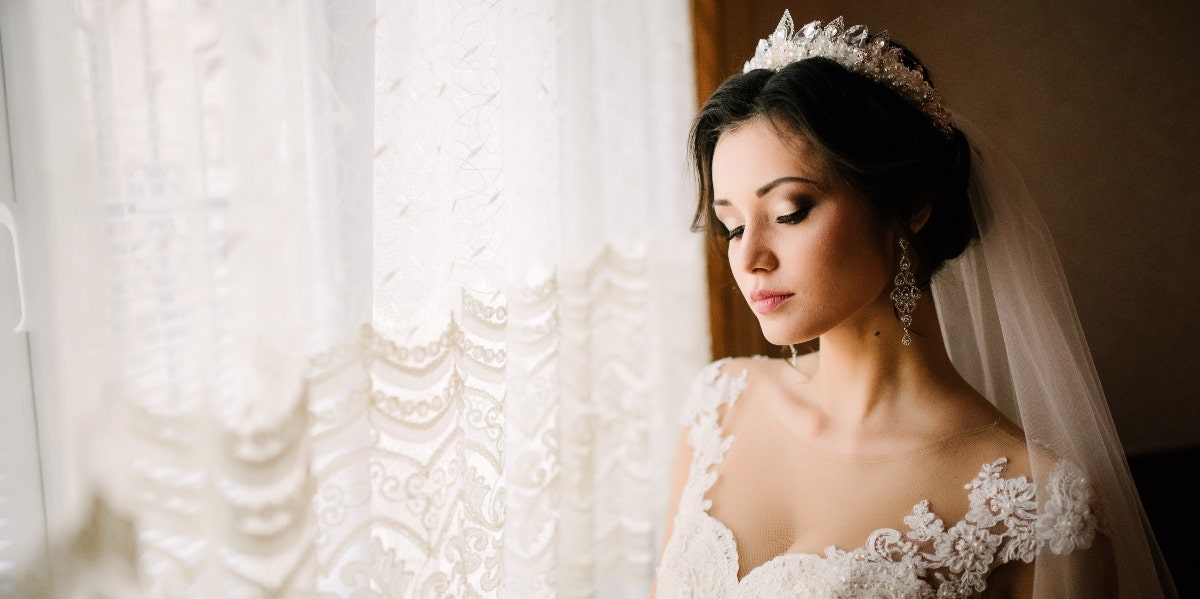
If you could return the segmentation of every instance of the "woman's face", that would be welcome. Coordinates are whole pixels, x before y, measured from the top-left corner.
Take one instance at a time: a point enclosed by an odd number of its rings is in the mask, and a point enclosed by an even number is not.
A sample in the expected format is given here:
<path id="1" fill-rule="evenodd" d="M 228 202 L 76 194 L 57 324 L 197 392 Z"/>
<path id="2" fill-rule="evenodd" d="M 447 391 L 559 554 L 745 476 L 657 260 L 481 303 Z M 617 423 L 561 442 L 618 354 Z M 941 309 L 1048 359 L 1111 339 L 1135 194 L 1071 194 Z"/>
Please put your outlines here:
<path id="1" fill-rule="evenodd" d="M 877 317 L 881 307 L 891 306 L 886 294 L 893 273 L 892 237 L 871 212 L 867 204 L 801 136 L 781 138 L 769 122 L 760 117 L 721 135 L 715 148 L 712 169 L 715 215 L 730 233 L 728 252 L 729 264 L 742 293 L 757 316 L 767 341 L 779 345 L 805 342 L 845 323 L 869 329 L 872 315 Z"/>

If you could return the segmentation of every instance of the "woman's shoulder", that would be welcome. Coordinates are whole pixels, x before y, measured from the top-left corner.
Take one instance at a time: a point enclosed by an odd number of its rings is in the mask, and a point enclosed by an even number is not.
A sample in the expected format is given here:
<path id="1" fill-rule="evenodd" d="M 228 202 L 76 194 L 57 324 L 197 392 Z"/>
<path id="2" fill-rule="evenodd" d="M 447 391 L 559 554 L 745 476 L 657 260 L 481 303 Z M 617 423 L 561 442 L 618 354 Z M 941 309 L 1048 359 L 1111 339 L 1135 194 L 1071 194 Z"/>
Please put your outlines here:
<path id="1" fill-rule="evenodd" d="M 1005 466 L 1004 471 L 1009 476 L 1028 476 L 1032 473 L 1031 466 L 1032 462 L 1023 430 L 997 410 L 992 413 L 986 418 L 992 422 L 984 428 L 983 434 L 970 435 L 960 450 L 963 454 L 974 454 L 975 460 L 981 463 L 992 463 L 1000 460 Z"/>
<path id="2" fill-rule="evenodd" d="M 771 385 L 779 382 L 786 377 L 799 374 L 807 380 L 816 367 L 816 353 L 799 356 L 793 361 L 759 355 L 744 357 L 728 357 L 717 360 L 707 365 L 701 372 L 701 378 L 710 383 L 718 382 L 722 377 L 744 378 L 747 384 L 760 385 Z"/>
<path id="3" fill-rule="evenodd" d="M 725 390 L 734 389 L 740 390 L 750 383 L 758 384 L 772 377 L 777 363 L 782 361 L 761 356 L 752 357 L 727 357 L 716 360 L 703 367 L 694 379 L 692 391 L 693 396 L 706 390 L 721 389 Z"/>
<path id="4" fill-rule="evenodd" d="M 777 360 L 760 355 L 740 357 L 726 357 L 715 360 L 704 367 L 702 372 L 713 372 L 729 376 L 747 376 L 752 372 L 760 372 Z"/>
<path id="5" fill-rule="evenodd" d="M 1082 468 L 1067 457 L 1044 444 L 1026 438 L 1019 427 L 1006 419 L 996 423 L 995 434 L 982 436 L 968 451 L 975 452 L 980 467 L 975 477 L 967 487 L 970 491 L 971 508 L 975 514 L 1004 514 L 1015 497 L 1025 496 L 1031 503 L 1031 509 L 1026 515 L 1028 541 L 1033 543 L 1029 550 L 1045 548 L 1056 554 L 1066 554 L 1077 548 L 1089 547 L 1098 531 L 1103 530 L 1103 504 Z"/>
<path id="6" fill-rule="evenodd" d="M 714 361 L 703 367 L 693 379 L 683 415 L 683 426 L 690 427 L 707 418 L 709 414 L 715 415 L 723 406 L 736 400 L 744 387 L 747 376 L 745 372 L 739 373 L 737 359 L 723 358 Z"/>
<path id="7" fill-rule="evenodd" d="M 1063 482 L 1069 480 L 1078 480 L 1086 483 L 1081 468 L 1068 458 L 1051 447 L 1036 440 L 1027 438 L 1020 426 L 1001 414 L 997 414 L 994 424 L 989 427 L 986 434 L 975 435 L 955 450 L 962 455 L 971 456 L 974 462 L 983 466 L 985 471 L 991 465 L 998 476 L 1005 479 L 1025 479 L 1040 489 L 1039 494 L 1045 499 L 1053 492 L 1061 491 Z"/>
<path id="8" fill-rule="evenodd" d="M 756 387 L 769 384 L 778 377 L 778 369 L 783 361 L 762 356 L 751 357 L 727 357 L 716 360 L 703 367 L 693 380 L 684 416 L 684 425 L 691 425 L 703 419 L 714 418 L 717 423 L 725 423 L 725 414 L 736 404 L 743 404 L 742 399 L 748 387 Z"/>

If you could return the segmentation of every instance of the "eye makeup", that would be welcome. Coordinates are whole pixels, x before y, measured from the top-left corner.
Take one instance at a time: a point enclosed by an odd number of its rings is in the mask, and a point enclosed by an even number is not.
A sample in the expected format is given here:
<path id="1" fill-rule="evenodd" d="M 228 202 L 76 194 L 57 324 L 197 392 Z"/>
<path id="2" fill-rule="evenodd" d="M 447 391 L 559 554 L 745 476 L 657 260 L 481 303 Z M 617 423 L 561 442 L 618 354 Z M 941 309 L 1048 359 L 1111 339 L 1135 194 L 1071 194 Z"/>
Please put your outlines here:
<path id="1" fill-rule="evenodd" d="M 795 201 L 797 207 L 795 211 L 777 218 L 776 222 L 782 224 L 794 224 L 800 222 L 806 218 L 813 208 L 813 202 L 806 198 Z"/>

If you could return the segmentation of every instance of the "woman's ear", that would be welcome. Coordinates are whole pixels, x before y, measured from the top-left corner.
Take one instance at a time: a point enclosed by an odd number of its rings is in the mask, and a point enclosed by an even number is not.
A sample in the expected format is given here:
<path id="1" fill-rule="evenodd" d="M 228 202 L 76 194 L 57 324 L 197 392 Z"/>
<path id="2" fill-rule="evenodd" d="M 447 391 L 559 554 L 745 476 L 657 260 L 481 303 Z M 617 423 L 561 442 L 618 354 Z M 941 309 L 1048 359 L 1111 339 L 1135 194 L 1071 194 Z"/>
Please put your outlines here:
<path id="1" fill-rule="evenodd" d="M 909 220 L 909 227 L 913 234 L 915 234 L 919 232 L 927 222 L 931 214 L 932 203 L 925 203 L 921 209 L 914 214 L 912 216 Z"/>

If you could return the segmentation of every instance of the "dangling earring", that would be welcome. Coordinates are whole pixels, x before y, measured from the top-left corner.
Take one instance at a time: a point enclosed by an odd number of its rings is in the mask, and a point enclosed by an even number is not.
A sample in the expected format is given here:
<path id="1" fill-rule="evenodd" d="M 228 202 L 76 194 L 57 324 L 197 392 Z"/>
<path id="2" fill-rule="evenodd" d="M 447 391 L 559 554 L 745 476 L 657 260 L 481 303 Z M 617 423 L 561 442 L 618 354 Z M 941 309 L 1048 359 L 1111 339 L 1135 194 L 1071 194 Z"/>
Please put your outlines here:
<path id="1" fill-rule="evenodd" d="M 915 276 L 911 269 L 911 263 L 908 251 L 909 245 L 906 239 L 900 238 L 899 243 L 901 250 L 900 269 L 894 280 L 895 288 L 890 295 L 903 328 L 902 344 L 907 346 L 912 344 L 910 329 L 912 322 L 912 314 L 921 295 L 919 288 L 915 284 Z"/>

